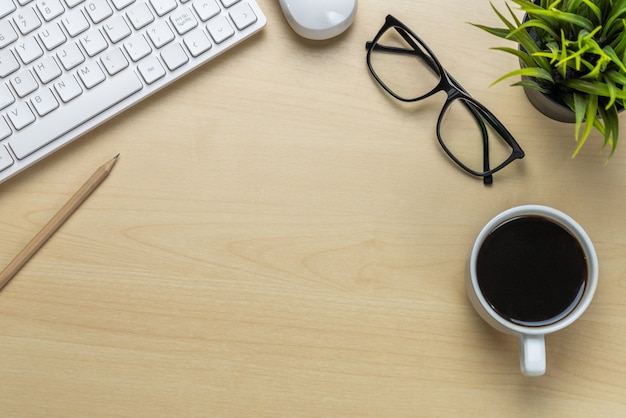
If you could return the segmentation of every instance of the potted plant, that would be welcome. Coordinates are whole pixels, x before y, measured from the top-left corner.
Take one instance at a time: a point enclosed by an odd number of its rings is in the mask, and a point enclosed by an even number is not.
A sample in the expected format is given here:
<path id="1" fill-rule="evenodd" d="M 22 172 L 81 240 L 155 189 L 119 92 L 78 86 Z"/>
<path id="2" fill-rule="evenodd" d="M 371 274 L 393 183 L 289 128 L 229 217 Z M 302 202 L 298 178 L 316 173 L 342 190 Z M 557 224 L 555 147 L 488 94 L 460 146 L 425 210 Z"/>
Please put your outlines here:
<path id="1" fill-rule="evenodd" d="M 506 6 L 511 17 L 505 17 L 492 3 L 492 8 L 506 27 L 498 28 L 475 24 L 474 25 L 498 37 L 518 43 L 518 48 L 500 47 L 492 48 L 517 56 L 520 62 L 520 68 L 504 75 L 493 83 L 515 76 L 521 76 L 521 80 L 512 85 L 522 86 L 532 104 L 553 119 L 575 123 L 575 137 L 578 143 L 573 155 L 577 154 L 594 128 L 600 133 L 604 140 L 603 148 L 610 146 L 609 159 L 616 150 L 619 133 L 618 113 L 626 104 L 626 0 L 512 0 L 525 14 L 521 21 L 507 2 Z M 557 109 L 556 113 L 550 113 L 553 106 Z"/>

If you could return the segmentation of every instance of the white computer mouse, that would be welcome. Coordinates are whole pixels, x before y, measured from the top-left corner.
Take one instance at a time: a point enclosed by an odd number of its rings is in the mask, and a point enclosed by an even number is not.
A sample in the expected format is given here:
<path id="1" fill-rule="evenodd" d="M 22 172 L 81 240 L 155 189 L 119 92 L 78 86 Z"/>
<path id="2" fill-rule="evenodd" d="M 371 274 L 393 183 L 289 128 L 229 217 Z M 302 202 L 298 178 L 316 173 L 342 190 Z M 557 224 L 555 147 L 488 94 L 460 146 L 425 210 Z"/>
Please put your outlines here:
<path id="1" fill-rule="evenodd" d="M 338 35 L 345 31 L 352 23 L 356 14 L 357 4 L 357 0 L 278 0 L 287 20 L 290 25 L 296 33 L 305 38 L 316 40 L 320 40 L 329 39 Z"/>

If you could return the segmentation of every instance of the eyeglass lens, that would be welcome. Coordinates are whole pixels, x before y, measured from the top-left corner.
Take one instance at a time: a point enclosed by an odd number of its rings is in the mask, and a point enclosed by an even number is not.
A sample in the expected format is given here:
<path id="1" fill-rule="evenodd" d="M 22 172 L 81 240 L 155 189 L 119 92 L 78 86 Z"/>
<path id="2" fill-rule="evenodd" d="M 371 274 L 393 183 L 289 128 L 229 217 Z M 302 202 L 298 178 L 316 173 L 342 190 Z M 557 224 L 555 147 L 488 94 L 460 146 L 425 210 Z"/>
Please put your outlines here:
<path id="1" fill-rule="evenodd" d="M 511 148 L 498 134 L 488 120 L 482 117 L 481 113 L 475 104 L 462 98 L 457 98 L 449 104 L 442 115 L 439 127 L 440 140 L 445 148 L 469 169 L 479 173 L 496 167 L 505 162 L 511 154 Z M 488 167 L 485 167 L 485 155 L 488 159 Z"/>
<path id="2" fill-rule="evenodd" d="M 432 63 L 432 58 L 420 51 L 416 51 L 404 36 L 411 38 L 402 28 L 391 27 L 383 33 L 370 54 L 370 61 L 372 69 L 384 85 L 395 95 L 405 100 L 412 100 L 431 92 L 438 84 L 440 80 L 440 75 L 436 67 Z"/>

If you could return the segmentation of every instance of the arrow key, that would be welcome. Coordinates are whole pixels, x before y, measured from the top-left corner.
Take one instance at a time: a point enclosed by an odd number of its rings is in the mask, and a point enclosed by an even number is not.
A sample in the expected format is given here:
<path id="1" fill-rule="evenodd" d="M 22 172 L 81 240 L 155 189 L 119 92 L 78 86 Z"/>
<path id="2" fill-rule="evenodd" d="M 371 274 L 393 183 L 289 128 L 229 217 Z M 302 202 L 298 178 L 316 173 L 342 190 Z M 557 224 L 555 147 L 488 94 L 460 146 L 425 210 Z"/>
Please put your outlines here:
<path id="1" fill-rule="evenodd" d="M 238 30 L 242 30 L 256 22 L 257 18 L 249 4 L 244 2 L 245 3 L 240 3 L 233 7 L 229 12 L 230 16 Z"/>
<path id="2" fill-rule="evenodd" d="M 217 4 L 215 0 L 194 0 L 192 4 L 194 9 L 202 21 L 206 21 L 220 13 L 221 9 Z"/>
<path id="3" fill-rule="evenodd" d="M 218 44 L 229 38 L 235 34 L 234 30 L 225 17 L 220 15 L 212 19 L 211 19 L 207 25 L 208 30 L 215 43 Z"/>
<path id="4" fill-rule="evenodd" d="M 211 43 L 206 34 L 202 29 L 196 29 L 185 36 L 184 43 L 193 57 L 197 57 L 211 48 Z"/>

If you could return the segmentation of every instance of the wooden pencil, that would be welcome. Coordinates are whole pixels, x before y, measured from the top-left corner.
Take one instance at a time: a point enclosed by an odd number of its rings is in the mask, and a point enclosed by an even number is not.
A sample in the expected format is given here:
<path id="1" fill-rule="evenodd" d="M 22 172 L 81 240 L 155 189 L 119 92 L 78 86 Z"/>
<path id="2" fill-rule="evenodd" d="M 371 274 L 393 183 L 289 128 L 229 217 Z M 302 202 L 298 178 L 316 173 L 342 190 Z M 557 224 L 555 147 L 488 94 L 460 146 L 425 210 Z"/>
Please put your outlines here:
<path id="1" fill-rule="evenodd" d="M 109 175 L 119 156 L 118 154 L 98 168 L 94 173 L 66 203 L 30 241 L 6 267 L 0 274 L 0 291 L 42 246 L 58 229 L 78 208 L 86 199 L 104 180 Z"/>

